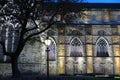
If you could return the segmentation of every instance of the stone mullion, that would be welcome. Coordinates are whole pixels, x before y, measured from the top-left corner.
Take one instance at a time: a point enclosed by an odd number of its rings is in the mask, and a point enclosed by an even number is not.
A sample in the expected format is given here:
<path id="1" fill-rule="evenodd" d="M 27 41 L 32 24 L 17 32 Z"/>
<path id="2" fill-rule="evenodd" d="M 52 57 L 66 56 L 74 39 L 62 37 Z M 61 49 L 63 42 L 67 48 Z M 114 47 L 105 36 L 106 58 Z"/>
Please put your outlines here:
<path id="1" fill-rule="evenodd" d="M 58 74 L 65 74 L 65 46 L 64 42 L 65 42 L 64 29 L 63 25 L 61 25 L 60 27 L 59 25 L 58 32 Z"/>

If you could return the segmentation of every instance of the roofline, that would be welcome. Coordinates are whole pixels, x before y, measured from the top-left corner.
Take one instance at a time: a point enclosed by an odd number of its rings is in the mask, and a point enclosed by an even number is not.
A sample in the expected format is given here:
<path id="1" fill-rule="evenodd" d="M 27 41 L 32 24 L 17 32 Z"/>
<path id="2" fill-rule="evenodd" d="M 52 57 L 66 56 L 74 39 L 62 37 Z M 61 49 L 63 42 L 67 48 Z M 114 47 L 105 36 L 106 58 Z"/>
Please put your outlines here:
<path id="1" fill-rule="evenodd" d="M 59 7 L 57 6 L 59 5 L 69 8 L 71 10 L 77 10 L 75 11 L 80 10 L 84 8 L 93 9 L 120 9 L 120 3 L 43 3 L 44 8 L 49 10 L 53 10 L 57 8 L 55 7 Z"/>

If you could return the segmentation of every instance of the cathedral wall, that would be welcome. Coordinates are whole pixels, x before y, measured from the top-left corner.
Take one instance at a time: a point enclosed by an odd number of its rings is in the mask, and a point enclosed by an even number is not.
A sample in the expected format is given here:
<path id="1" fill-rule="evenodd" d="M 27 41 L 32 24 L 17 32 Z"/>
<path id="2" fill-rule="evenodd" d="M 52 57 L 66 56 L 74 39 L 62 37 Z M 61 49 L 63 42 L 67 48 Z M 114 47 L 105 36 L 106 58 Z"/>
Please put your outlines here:
<path id="1" fill-rule="evenodd" d="M 55 56 L 56 56 L 56 60 L 54 61 L 49 61 L 49 69 L 50 75 L 56 75 L 63 74 L 70 75 L 77 74 L 92 73 L 96 73 L 115 74 L 120 75 L 120 30 L 120 25 L 99 25 L 94 25 L 91 24 L 87 25 L 58 25 L 60 26 L 55 29 L 57 29 L 57 33 L 52 32 L 52 34 L 49 34 L 49 37 L 53 38 L 54 43 L 55 41 L 56 47 L 53 51 L 56 51 Z M 44 43 L 41 43 L 39 39 L 35 39 L 35 40 L 32 39 L 27 42 L 21 54 L 20 54 L 18 62 L 20 71 L 23 73 L 37 73 L 43 76 L 47 74 L 47 64 L 46 55 L 47 55 L 46 51 L 46 47 Z M 98 21 L 98 22 L 102 21 L 102 20 L 106 22 L 109 21 L 119 21 L 120 11 L 114 11 L 108 12 L 104 10 L 102 11 L 96 11 L 92 10 L 94 11 L 88 11 L 88 18 L 91 18 L 88 20 Z M 101 39 L 100 38 L 105 41 L 107 45 L 107 50 L 109 55 L 110 56 L 106 58 L 104 57 L 99 57 L 101 56 L 96 57 L 97 53 L 97 40 Z M 9 62 L 1 62 L 0 67 L 0 75 L 11 75 L 11 66 Z M 70 56 L 73 47 L 75 46 L 72 46 L 72 40 L 74 44 L 80 44 L 79 48 L 77 50 L 81 49 L 81 51 L 83 55 L 81 56 Z M 0 60 L 3 60 L 3 53 L 1 52 L 0 56 L 1 54 Z M 74 39 L 77 39 L 78 43 L 76 43 L 75 43 Z M 106 17 L 102 15 L 108 15 Z M 110 16 L 108 16 L 109 13 Z M 92 15 L 92 19 L 91 17 Z"/>
<path id="2" fill-rule="evenodd" d="M 21 72 L 26 73 L 31 73 L 29 72 L 33 73 L 37 73 L 41 74 L 46 75 L 46 71 L 47 67 L 46 62 L 46 51 L 45 53 L 46 49 L 45 44 L 39 42 L 41 41 L 38 40 L 32 40 L 28 41 L 21 54 L 19 58 L 19 62 L 18 60 L 19 64 L 19 68 Z"/>

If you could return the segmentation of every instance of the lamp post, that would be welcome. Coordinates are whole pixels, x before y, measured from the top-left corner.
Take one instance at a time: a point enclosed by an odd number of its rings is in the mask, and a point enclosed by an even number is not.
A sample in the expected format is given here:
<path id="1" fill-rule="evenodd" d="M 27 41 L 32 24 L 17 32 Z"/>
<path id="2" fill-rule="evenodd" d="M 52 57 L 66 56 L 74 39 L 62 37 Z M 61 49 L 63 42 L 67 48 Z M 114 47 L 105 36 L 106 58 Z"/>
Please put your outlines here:
<path id="1" fill-rule="evenodd" d="M 49 47 L 50 43 L 51 45 L 51 40 L 47 37 L 45 41 L 45 43 L 47 47 L 46 51 L 47 53 L 47 76 L 49 79 L 49 50 L 50 52 Z"/>

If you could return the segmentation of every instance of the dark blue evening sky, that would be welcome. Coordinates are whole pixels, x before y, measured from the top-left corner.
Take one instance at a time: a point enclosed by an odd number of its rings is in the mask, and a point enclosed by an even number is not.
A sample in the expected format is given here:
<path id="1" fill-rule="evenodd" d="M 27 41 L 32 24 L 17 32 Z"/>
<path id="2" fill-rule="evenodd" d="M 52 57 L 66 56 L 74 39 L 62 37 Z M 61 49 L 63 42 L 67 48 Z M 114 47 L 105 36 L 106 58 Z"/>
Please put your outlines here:
<path id="1" fill-rule="evenodd" d="M 120 0 L 83 0 L 83 2 L 88 3 L 120 3 Z M 78 3 L 82 0 L 70 0 L 72 1 L 76 1 Z M 60 0 L 51 0 L 52 2 L 56 2 Z M 48 0 L 44 0 L 46 1 Z M 64 1 L 66 0 L 62 0 Z"/>
<path id="2" fill-rule="evenodd" d="M 120 0 L 85 0 L 85 2 L 94 3 L 120 3 Z"/>

